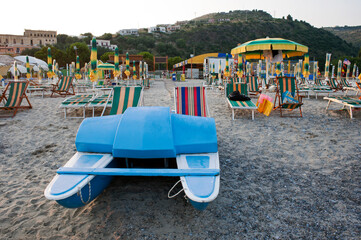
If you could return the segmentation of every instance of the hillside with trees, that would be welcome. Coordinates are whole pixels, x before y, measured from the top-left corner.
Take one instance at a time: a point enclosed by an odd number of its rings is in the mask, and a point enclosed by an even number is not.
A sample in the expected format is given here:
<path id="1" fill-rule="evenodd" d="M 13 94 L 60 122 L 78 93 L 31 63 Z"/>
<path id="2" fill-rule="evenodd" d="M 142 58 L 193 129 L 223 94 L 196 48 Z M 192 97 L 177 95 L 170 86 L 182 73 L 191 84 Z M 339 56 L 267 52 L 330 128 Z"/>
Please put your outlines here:
<path id="1" fill-rule="evenodd" d="M 338 27 L 325 27 L 324 29 L 343 39 L 354 46 L 358 48 L 361 48 L 361 26 L 346 26 L 342 27 L 336 26 Z"/>
<path id="2" fill-rule="evenodd" d="M 269 14 L 263 11 L 254 10 L 252 11 L 234 11 L 208 14 L 189 21 L 181 25 L 181 29 L 171 33 L 148 33 L 144 31 L 140 31 L 139 36 L 124 36 L 117 34 L 105 33 L 96 39 L 106 39 L 111 41 L 111 44 L 116 44 L 119 48 L 120 53 L 138 54 L 141 53 L 145 55 L 151 71 L 153 64 L 153 55 L 160 56 L 168 56 L 170 61 L 169 67 L 178 62 L 188 58 L 192 54 L 196 55 L 213 52 L 217 52 L 230 53 L 231 49 L 235 47 L 240 43 L 259 38 L 270 37 L 278 37 L 292 40 L 309 47 L 310 60 L 318 60 L 321 71 L 325 61 L 325 54 L 328 52 L 332 53 L 332 59 L 340 58 L 345 56 L 358 58 L 359 48 L 356 47 L 327 30 L 314 27 L 304 21 L 294 19 L 289 15 L 285 18 L 274 18 Z M 73 49 L 74 43 L 79 48 L 89 44 L 92 37 L 92 33 L 83 33 L 80 38 L 72 37 L 62 34 L 58 34 L 58 42 L 54 47 L 54 53 L 65 60 L 63 61 L 58 61 L 61 67 L 63 62 L 69 62 L 74 61 L 75 57 Z M 109 49 L 98 48 L 98 58 L 104 60 L 108 59 Z M 90 52 L 85 51 L 81 59 L 81 65 L 90 58 Z M 40 53 L 36 52 L 30 52 L 45 60 L 47 59 L 43 48 Z"/>

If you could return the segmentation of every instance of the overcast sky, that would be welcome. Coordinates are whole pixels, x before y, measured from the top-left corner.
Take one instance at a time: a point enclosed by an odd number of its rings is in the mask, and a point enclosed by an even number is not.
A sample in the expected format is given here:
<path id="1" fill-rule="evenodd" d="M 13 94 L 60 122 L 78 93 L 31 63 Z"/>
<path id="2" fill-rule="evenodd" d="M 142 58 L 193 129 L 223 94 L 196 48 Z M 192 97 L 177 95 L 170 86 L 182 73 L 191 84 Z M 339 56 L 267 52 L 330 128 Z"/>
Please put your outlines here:
<path id="1" fill-rule="evenodd" d="M 132 28 L 144 28 L 161 24 L 171 24 L 181 20 L 188 20 L 208 13 L 219 12 L 227 12 L 231 10 L 251 10 L 256 9 L 265 11 L 277 18 L 290 14 L 294 19 L 303 20 L 316 27 L 339 26 L 354 26 L 361 25 L 361 0 L 254 0 L 249 1 L 237 0 L 140 0 L 128 1 L 114 0 L 97 1 L 91 0 L 60 0 L 56 1 L 48 0 L 18 0 L 14 1 L 1 1 L 1 18 L 0 33 L 23 35 L 24 29 L 41 30 L 56 30 L 58 34 L 79 35 L 83 33 L 90 32 L 97 36 L 107 33 L 114 33 L 121 29 Z"/>

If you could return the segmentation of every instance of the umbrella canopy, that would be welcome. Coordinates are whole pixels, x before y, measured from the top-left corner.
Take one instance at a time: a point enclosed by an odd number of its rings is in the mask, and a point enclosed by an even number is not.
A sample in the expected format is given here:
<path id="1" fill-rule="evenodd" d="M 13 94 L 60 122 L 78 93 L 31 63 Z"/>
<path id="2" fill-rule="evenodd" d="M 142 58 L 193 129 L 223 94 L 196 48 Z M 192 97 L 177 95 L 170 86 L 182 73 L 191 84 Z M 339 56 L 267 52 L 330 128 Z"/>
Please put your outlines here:
<path id="1" fill-rule="evenodd" d="M 91 59 L 91 66 L 90 79 L 92 82 L 96 82 L 98 80 L 97 67 L 97 50 L 96 39 L 94 36 L 92 40 L 91 56 L 90 61 Z"/>
<path id="2" fill-rule="evenodd" d="M 352 78 L 355 78 L 356 76 L 356 62 L 353 67 L 352 76 Z"/>
<path id="3" fill-rule="evenodd" d="M 18 80 L 18 74 L 17 63 L 18 62 L 14 61 L 14 67 L 13 65 L 14 69 L 14 80 Z"/>
<path id="4" fill-rule="evenodd" d="M 276 74 L 277 76 L 281 76 L 281 62 L 277 62 L 276 65 Z"/>
<path id="5" fill-rule="evenodd" d="M 47 71 L 48 71 L 48 66 L 46 62 L 40 59 L 30 56 L 20 55 L 22 56 L 19 56 L 13 57 L 17 60 L 21 62 L 26 63 L 27 61 L 26 59 L 28 58 L 30 66 L 31 65 L 35 65 L 40 66 Z"/>
<path id="6" fill-rule="evenodd" d="M 143 68 L 142 70 L 143 66 L 143 65 L 142 61 L 140 61 L 139 66 L 139 77 L 142 78 L 143 74 Z"/>
<path id="7" fill-rule="evenodd" d="M 104 64 L 99 64 L 98 66 L 98 70 L 110 70 L 114 71 L 115 67 L 115 66 L 114 64 L 106 63 L 102 63 Z"/>
<path id="8" fill-rule="evenodd" d="M 287 58 L 297 56 L 301 56 L 308 52 L 308 47 L 290 40 L 279 38 L 261 38 L 263 39 L 258 39 L 246 42 L 232 49 L 231 54 L 244 54 L 247 59 L 264 59 L 264 51 L 270 51 L 281 50 L 284 58 Z"/>
<path id="9" fill-rule="evenodd" d="M 29 58 L 30 57 L 26 56 L 26 65 L 27 73 L 26 76 L 28 80 L 31 76 L 30 73 L 30 67 Z"/>

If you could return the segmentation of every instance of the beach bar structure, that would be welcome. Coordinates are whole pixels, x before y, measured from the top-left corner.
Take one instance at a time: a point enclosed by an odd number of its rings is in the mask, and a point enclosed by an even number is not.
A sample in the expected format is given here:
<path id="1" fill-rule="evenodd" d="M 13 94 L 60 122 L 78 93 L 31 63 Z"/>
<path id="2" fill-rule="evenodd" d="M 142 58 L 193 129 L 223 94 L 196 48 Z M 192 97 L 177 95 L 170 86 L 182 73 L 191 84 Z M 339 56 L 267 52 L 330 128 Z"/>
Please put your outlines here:
<path id="1" fill-rule="evenodd" d="M 133 68 L 133 61 L 135 61 L 136 73 L 139 79 L 139 67 L 140 61 L 144 62 L 143 57 L 142 55 L 128 55 L 129 57 L 129 63 L 131 71 Z M 122 77 L 124 79 L 128 78 L 127 77 L 124 72 L 125 70 L 126 58 L 126 54 L 119 54 L 119 63 L 120 67 L 122 64 L 123 68 Z M 114 55 L 109 55 L 109 59 L 108 62 L 114 64 Z"/>
<path id="2" fill-rule="evenodd" d="M 210 61 L 205 59 L 218 58 L 225 62 L 221 66 L 225 66 L 226 53 L 206 53 L 206 54 L 198 55 L 183 61 L 174 65 L 173 64 L 173 69 L 180 70 L 185 66 L 185 68 L 190 70 L 191 73 L 195 73 L 194 69 L 198 69 L 196 71 L 198 72 L 203 69 L 203 76 L 205 72 L 209 71 L 209 66 Z M 231 55 L 229 53 L 229 60 L 233 62 Z M 197 76 L 193 76 L 193 74 L 191 74 L 193 79 L 194 78 L 198 78 Z M 218 67 L 219 63 L 219 61 L 217 65 Z M 207 62 L 206 64 L 204 63 Z"/>

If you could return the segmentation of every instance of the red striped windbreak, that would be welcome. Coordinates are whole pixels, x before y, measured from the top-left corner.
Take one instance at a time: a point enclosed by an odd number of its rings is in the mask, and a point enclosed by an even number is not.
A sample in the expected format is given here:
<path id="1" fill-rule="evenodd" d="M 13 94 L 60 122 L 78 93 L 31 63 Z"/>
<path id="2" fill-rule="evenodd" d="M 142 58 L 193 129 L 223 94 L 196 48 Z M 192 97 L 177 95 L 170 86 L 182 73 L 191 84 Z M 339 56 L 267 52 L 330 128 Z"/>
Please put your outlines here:
<path id="1" fill-rule="evenodd" d="M 176 87 L 176 109 L 178 114 L 190 115 L 195 116 L 200 116 L 207 117 L 206 101 L 205 94 L 205 88 L 203 87 Z"/>

